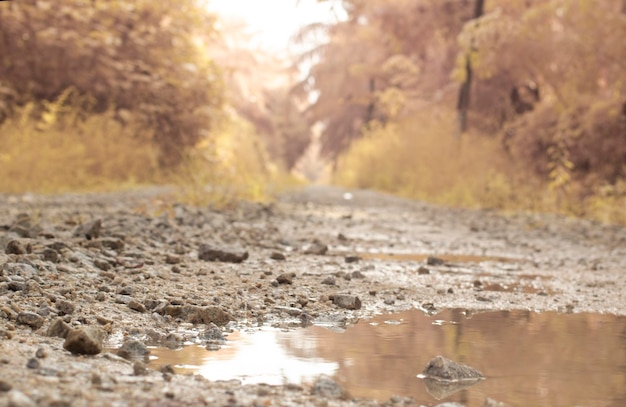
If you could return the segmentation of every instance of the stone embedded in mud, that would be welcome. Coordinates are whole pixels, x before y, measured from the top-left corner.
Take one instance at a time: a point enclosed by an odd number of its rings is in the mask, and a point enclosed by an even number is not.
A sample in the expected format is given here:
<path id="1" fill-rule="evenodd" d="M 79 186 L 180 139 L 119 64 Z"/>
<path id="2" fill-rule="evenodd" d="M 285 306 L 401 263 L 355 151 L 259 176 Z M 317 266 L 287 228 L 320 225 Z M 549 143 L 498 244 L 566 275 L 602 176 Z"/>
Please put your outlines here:
<path id="1" fill-rule="evenodd" d="M 207 244 L 201 244 L 198 250 L 198 259 L 206 261 L 214 261 L 234 263 L 240 263 L 248 258 L 248 252 L 242 248 L 233 248 L 219 247 Z"/>
<path id="2" fill-rule="evenodd" d="M 66 338 L 70 330 L 72 329 L 70 325 L 64 322 L 62 318 L 56 318 L 49 326 L 46 334 L 51 337 L 55 337 Z"/>
<path id="3" fill-rule="evenodd" d="M 322 375 L 316 381 L 313 385 L 311 390 L 311 394 L 326 398 L 344 399 L 345 400 L 349 399 L 350 397 L 347 391 L 341 387 L 338 383 L 328 376 Z"/>
<path id="4" fill-rule="evenodd" d="M 63 345 L 63 348 L 75 354 L 96 355 L 102 351 L 103 341 L 106 333 L 101 329 L 96 327 L 87 326 L 76 329 L 70 330 Z"/>
<path id="5" fill-rule="evenodd" d="M 442 356 L 437 356 L 430 360 L 427 366 L 422 373 L 426 377 L 432 379 L 448 381 L 463 381 L 480 380 L 484 378 L 483 374 L 479 371 L 469 366 L 455 362 Z"/>
<path id="6" fill-rule="evenodd" d="M 125 359 L 130 360 L 143 359 L 147 360 L 150 354 L 150 350 L 146 346 L 145 344 L 139 341 L 135 340 L 126 340 L 122 345 L 117 351 L 117 355 Z"/>
<path id="7" fill-rule="evenodd" d="M 328 297 L 337 307 L 353 310 L 360 309 L 362 304 L 360 299 L 356 296 L 347 294 L 333 294 Z"/>
<path id="8" fill-rule="evenodd" d="M 17 322 L 21 324 L 29 326 L 33 329 L 39 329 L 44 323 L 44 318 L 36 313 L 32 312 L 19 312 L 17 315 Z"/>
<path id="9" fill-rule="evenodd" d="M 100 237 L 102 225 L 102 219 L 96 219 L 96 220 L 80 225 L 76 229 L 73 236 L 80 237 L 84 237 L 88 240 L 95 239 Z"/>

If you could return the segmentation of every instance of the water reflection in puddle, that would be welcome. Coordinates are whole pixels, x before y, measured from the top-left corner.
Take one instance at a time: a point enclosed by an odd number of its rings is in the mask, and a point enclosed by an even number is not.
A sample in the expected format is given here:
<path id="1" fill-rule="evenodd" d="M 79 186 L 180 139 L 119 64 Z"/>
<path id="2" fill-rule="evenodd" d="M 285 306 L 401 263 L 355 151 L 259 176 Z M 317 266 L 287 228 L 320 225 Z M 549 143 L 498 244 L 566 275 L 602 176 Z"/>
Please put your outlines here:
<path id="1" fill-rule="evenodd" d="M 154 365 L 173 364 L 183 371 L 201 374 L 210 379 L 239 379 L 246 383 L 263 382 L 272 384 L 309 382 L 316 376 L 323 373 L 334 376 L 353 396 L 384 400 L 395 394 L 415 397 L 418 403 L 433 405 L 438 401 L 426 389 L 422 380 L 416 377 L 434 355 L 442 355 L 481 370 L 488 378 L 479 384 L 448 396 L 445 400 L 459 402 L 469 406 L 481 406 L 487 396 L 516 406 L 626 406 L 626 318 L 608 315 L 539 313 L 521 311 L 480 313 L 468 316 L 462 310 L 449 310 L 430 317 L 417 310 L 383 316 L 359 323 L 340 334 L 317 326 L 289 332 L 265 329 L 252 333 L 237 333 L 229 335 L 228 346 L 217 352 L 209 352 L 200 347 L 188 347 L 179 351 L 153 349 Z"/>

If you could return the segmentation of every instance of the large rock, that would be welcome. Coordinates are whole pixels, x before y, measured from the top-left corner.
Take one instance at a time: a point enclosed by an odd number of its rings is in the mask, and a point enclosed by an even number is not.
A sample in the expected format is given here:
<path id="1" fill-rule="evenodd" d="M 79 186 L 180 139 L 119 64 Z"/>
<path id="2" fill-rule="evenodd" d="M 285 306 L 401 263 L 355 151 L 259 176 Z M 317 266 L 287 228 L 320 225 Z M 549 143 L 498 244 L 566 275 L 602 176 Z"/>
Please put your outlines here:
<path id="1" fill-rule="evenodd" d="M 235 263 L 240 263 L 248 258 L 248 252 L 242 248 L 236 247 L 222 247 L 206 244 L 201 244 L 198 250 L 198 259 L 206 261 L 213 261 Z"/>
<path id="2" fill-rule="evenodd" d="M 101 328 L 87 326 L 71 330 L 68 334 L 64 343 L 63 347 L 70 352 L 77 354 L 94 355 L 100 353 L 102 350 L 105 333 Z"/>

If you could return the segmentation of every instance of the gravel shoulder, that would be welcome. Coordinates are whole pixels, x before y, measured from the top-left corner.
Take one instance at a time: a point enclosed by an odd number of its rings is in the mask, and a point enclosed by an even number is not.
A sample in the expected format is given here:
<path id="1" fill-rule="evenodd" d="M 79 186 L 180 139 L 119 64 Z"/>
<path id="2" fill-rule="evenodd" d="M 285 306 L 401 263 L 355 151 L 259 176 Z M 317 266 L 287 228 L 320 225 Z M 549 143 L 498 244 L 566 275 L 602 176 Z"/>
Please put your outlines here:
<path id="1" fill-rule="evenodd" d="M 112 350 L 132 341 L 145 345 L 176 347 L 189 342 L 216 347 L 228 331 L 249 326 L 268 325 L 292 330 L 311 324 L 345 326 L 361 318 L 417 307 L 431 314 L 447 308 L 465 308 L 472 311 L 521 309 L 543 311 L 612 313 L 626 316 L 626 228 L 548 215 L 512 214 L 439 207 L 368 191 L 349 191 L 334 187 L 314 186 L 287 193 L 271 204 L 242 203 L 220 211 L 186 206 L 173 201 L 172 194 L 161 188 L 121 193 L 52 196 L 0 196 L 0 406 L 32 406 L 335 405 L 380 405 L 383 401 L 359 400 L 306 385 L 242 385 L 237 381 L 211 382 L 203 378 L 147 369 L 140 359 L 126 360 Z M 92 356 L 84 346 L 72 351 L 67 350 L 67 331 L 79 331 L 91 326 L 103 334 L 102 349 Z M 388 402 L 411 404 L 411 400 L 396 399 Z"/>

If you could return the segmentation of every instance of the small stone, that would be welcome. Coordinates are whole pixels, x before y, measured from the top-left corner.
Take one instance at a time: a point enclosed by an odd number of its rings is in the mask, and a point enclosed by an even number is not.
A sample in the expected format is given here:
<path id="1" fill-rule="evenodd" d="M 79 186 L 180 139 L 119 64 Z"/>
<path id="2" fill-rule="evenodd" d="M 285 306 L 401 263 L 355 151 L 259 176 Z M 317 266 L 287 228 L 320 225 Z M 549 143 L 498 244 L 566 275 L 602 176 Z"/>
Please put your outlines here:
<path id="1" fill-rule="evenodd" d="M 47 336 L 54 337 L 66 338 L 71 328 L 66 322 L 64 322 L 62 318 L 57 318 L 49 325 L 47 332 L 46 331 Z"/>
<path id="2" fill-rule="evenodd" d="M 202 332 L 199 335 L 201 339 L 203 339 L 213 341 L 225 341 L 222 331 L 218 326 L 212 323 L 210 323 L 206 329 Z"/>
<path id="3" fill-rule="evenodd" d="M 446 262 L 442 259 L 437 257 L 432 256 L 428 256 L 426 264 L 432 266 L 438 266 L 446 264 L 444 263 Z"/>
<path id="4" fill-rule="evenodd" d="M 293 282 L 293 277 L 296 275 L 293 273 L 282 273 L 276 277 L 276 281 L 280 284 L 292 284 Z"/>
<path id="5" fill-rule="evenodd" d="M 116 238 L 103 238 L 99 240 L 99 242 L 102 246 L 103 247 L 112 250 L 116 252 L 120 252 L 124 250 L 125 244 L 123 240 Z"/>
<path id="6" fill-rule="evenodd" d="M 247 259 L 249 255 L 247 251 L 241 248 L 227 248 L 219 247 L 207 244 L 201 244 L 198 250 L 198 259 L 206 261 L 214 261 L 234 263 L 240 263 Z"/>
<path id="7" fill-rule="evenodd" d="M 133 374 L 136 376 L 144 376 L 148 374 L 148 370 L 146 365 L 144 362 L 140 361 L 135 361 L 133 365 Z"/>
<path id="8" fill-rule="evenodd" d="M 355 310 L 361 308 L 361 300 L 357 296 L 346 294 L 334 294 L 329 297 L 335 305 L 341 308 Z"/>
<path id="9" fill-rule="evenodd" d="M 280 252 L 272 252 L 270 255 L 270 259 L 276 260 L 278 261 L 282 261 L 286 260 L 286 258 L 284 254 Z"/>
<path id="10" fill-rule="evenodd" d="M 70 302 L 65 300 L 60 300 L 56 305 L 59 315 L 63 316 L 64 315 L 70 315 L 74 313 L 75 309 L 75 305 Z"/>
<path id="11" fill-rule="evenodd" d="M 426 275 L 430 274 L 430 270 L 428 268 L 421 266 L 418 269 L 418 275 Z"/>
<path id="12" fill-rule="evenodd" d="M 100 237 L 101 230 L 102 226 L 102 219 L 96 219 L 96 220 L 83 224 L 77 227 L 74 233 L 74 236 L 79 237 L 84 237 L 88 240 L 96 239 L 96 238 Z"/>
<path id="13" fill-rule="evenodd" d="M 59 261 L 59 254 L 56 250 L 49 248 L 45 248 L 47 249 L 44 249 L 41 255 L 43 260 L 48 261 L 55 263 Z"/>
<path id="14" fill-rule="evenodd" d="M 99 269 L 105 271 L 111 270 L 113 267 L 109 262 L 103 259 L 97 259 L 94 259 L 93 264 Z"/>
<path id="15" fill-rule="evenodd" d="M 354 271 L 351 273 L 351 277 L 354 279 L 364 279 L 365 277 L 365 276 L 362 272 L 357 270 L 358 271 Z"/>
<path id="16" fill-rule="evenodd" d="M 128 360 L 139 359 L 145 359 L 146 361 L 149 356 L 150 351 L 145 344 L 139 341 L 135 340 L 126 340 L 122 345 L 117 351 L 117 355 L 123 358 Z"/>
<path id="17" fill-rule="evenodd" d="M 44 323 L 44 318 L 37 314 L 33 312 L 19 312 L 17 316 L 17 322 L 31 327 L 33 329 L 39 329 Z"/>
<path id="18" fill-rule="evenodd" d="M 335 285 L 336 281 L 334 277 L 333 276 L 329 276 L 322 280 L 321 284 L 328 285 Z"/>
<path id="19" fill-rule="evenodd" d="M 27 253 L 27 250 L 25 246 L 18 240 L 12 240 L 10 241 L 9 241 L 6 247 L 5 252 L 7 254 L 11 254 L 22 255 Z"/>
<path id="20" fill-rule="evenodd" d="M 344 258 L 344 259 L 346 263 L 355 263 L 360 261 L 361 259 L 361 257 L 356 255 L 349 255 Z"/>
<path id="21" fill-rule="evenodd" d="M 46 358 L 48 356 L 47 351 L 43 348 L 38 348 L 35 354 L 36 357 L 40 359 Z"/>
<path id="22" fill-rule="evenodd" d="M 12 385 L 8 382 L 4 380 L 0 379 L 0 392 L 7 392 L 11 390 L 12 389 Z"/>
<path id="23" fill-rule="evenodd" d="M 384 300 L 384 304 L 389 305 L 394 305 L 395 303 L 395 298 L 391 296 L 386 296 Z"/>
<path id="24" fill-rule="evenodd" d="M 338 383 L 328 376 L 322 375 L 316 381 L 313 385 L 311 392 L 311 394 L 319 396 L 324 398 L 339 399 L 344 399 L 344 400 L 349 398 L 347 391 L 341 387 Z"/>
<path id="25" fill-rule="evenodd" d="M 430 360 L 428 364 L 422 373 L 425 376 L 429 378 L 449 381 L 480 380 L 484 378 L 483 374 L 479 371 L 469 366 L 455 362 L 442 356 L 437 356 Z"/>
<path id="26" fill-rule="evenodd" d="M 37 369 L 40 367 L 40 363 L 38 359 L 34 358 L 29 358 L 27 362 L 26 367 L 29 369 Z"/>
<path id="27" fill-rule="evenodd" d="M 128 307 L 133 310 L 141 313 L 145 313 L 146 311 L 146 307 L 141 303 L 133 299 L 128 303 Z"/>
<path id="28" fill-rule="evenodd" d="M 173 265 L 181 263 L 181 257 L 177 255 L 173 254 L 166 254 L 165 260 L 166 264 L 168 264 Z"/>
<path id="29" fill-rule="evenodd" d="M 304 254 L 317 255 L 324 255 L 326 254 L 328 250 L 328 246 L 324 244 L 317 240 L 314 240 L 313 242 L 308 245 L 305 246 L 303 250 Z"/>
<path id="30" fill-rule="evenodd" d="M 88 326 L 70 330 L 65 340 L 63 347 L 67 350 L 75 354 L 80 354 L 93 355 L 101 352 L 105 333 L 101 328 L 95 327 Z"/>

